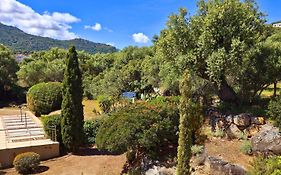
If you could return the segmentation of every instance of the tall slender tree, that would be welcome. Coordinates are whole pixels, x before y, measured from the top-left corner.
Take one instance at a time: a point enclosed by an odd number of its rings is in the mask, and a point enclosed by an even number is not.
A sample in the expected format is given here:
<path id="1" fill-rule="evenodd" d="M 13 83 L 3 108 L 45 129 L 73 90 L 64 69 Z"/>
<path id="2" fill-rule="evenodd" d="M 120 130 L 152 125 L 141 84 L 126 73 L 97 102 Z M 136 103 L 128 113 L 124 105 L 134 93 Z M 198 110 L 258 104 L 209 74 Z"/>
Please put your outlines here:
<path id="1" fill-rule="evenodd" d="M 198 124 L 200 123 L 201 113 L 201 107 L 199 103 L 192 100 L 192 82 L 190 73 L 187 71 L 184 72 L 183 78 L 180 84 L 181 101 L 180 102 L 180 116 L 179 135 L 179 139 L 178 144 L 179 142 L 177 157 L 177 175 L 189 175 L 190 173 L 190 168 L 189 164 L 191 156 L 191 152 L 192 140 L 193 135 L 198 128 Z"/>
<path id="2" fill-rule="evenodd" d="M 61 122 L 62 130 L 62 139 L 64 146 L 68 152 L 76 152 L 82 143 L 83 135 L 83 129 L 84 119 L 83 112 L 82 97 L 83 93 L 82 84 L 82 77 L 78 62 L 77 53 L 73 45 L 69 50 L 68 55 L 67 53 L 66 68 L 64 74 L 63 87 L 63 91 L 62 114 L 62 124 Z"/>

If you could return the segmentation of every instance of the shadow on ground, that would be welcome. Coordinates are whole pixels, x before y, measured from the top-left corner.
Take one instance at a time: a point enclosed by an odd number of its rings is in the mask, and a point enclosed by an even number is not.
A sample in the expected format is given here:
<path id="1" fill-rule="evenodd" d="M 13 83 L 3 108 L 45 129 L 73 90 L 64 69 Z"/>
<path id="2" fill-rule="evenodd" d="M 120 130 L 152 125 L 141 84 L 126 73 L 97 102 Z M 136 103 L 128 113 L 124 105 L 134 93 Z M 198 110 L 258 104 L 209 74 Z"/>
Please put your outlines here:
<path id="1" fill-rule="evenodd" d="M 5 171 L 1 171 L 0 169 L 0 175 L 5 175 L 7 173 Z"/>
<path id="2" fill-rule="evenodd" d="M 83 156 L 90 156 L 105 155 L 119 155 L 121 154 L 114 153 L 107 151 L 99 150 L 96 148 L 92 148 L 89 147 L 85 148 L 80 148 L 78 152 L 79 153 L 74 154 L 76 155 Z"/>

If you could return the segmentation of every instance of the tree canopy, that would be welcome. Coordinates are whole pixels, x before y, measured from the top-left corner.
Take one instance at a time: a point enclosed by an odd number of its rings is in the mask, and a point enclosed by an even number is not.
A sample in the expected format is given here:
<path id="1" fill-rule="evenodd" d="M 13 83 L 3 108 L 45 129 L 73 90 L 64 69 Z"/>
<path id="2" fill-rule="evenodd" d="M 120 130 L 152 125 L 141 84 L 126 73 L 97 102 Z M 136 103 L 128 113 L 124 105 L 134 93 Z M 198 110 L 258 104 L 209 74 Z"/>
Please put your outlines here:
<path id="1" fill-rule="evenodd" d="M 13 86 L 15 86 L 17 79 L 16 71 L 17 72 L 19 68 L 19 67 L 16 61 L 15 60 L 14 56 L 10 49 L 1 44 L 0 45 L 0 95 L 0 100 L 9 97 L 8 93 L 12 91 Z"/>
<path id="2" fill-rule="evenodd" d="M 179 14 L 171 15 L 167 23 L 167 27 L 162 31 L 156 43 L 156 53 L 159 58 L 167 63 L 168 70 L 180 77 L 183 69 L 186 68 L 193 70 L 199 76 L 213 83 L 217 86 L 219 96 L 222 100 L 230 102 L 236 102 L 246 94 L 253 90 L 251 89 L 245 89 L 244 84 L 255 81 L 252 76 L 245 76 L 245 73 L 251 74 L 255 73 L 250 68 L 258 65 L 251 65 L 250 63 L 258 58 L 257 53 L 260 51 L 259 46 L 271 33 L 270 28 L 266 26 L 264 15 L 259 10 L 256 4 L 251 1 L 242 2 L 238 0 L 226 0 L 222 1 L 212 0 L 208 1 L 200 0 L 198 3 L 198 12 L 193 16 L 188 18 L 186 9 L 180 9 Z M 177 83 L 179 79 L 175 79 L 173 83 Z M 179 65 L 177 69 L 172 67 Z"/>

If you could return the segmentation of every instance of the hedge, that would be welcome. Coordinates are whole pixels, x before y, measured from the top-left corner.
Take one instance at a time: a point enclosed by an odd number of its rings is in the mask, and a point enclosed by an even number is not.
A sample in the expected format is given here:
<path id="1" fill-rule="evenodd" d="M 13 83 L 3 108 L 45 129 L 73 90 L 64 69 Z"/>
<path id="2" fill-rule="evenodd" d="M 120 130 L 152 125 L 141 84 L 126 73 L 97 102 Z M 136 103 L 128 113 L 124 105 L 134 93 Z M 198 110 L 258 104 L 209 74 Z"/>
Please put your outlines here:
<path id="1" fill-rule="evenodd" d="M 50 82 L 46 83 L 40 83 L 35 85 L 31 87 L 27 93 L 27 104 L 29 109 L 34 112 L 36 116 L 40 116 L 42 114 L 47 114 L 53 111 L 58 110 L 61 108 L 62 98 L 62 84 L 59 82 Z"/>

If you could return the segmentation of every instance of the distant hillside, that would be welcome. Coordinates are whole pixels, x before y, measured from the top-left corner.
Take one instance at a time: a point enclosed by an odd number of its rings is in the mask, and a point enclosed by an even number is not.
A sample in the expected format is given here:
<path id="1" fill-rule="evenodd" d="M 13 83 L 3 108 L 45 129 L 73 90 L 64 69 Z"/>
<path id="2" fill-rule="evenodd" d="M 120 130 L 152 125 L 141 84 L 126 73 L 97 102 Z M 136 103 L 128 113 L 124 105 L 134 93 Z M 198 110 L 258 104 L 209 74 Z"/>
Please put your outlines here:
<path id="1" fill-rule="evenodd" d="M 75 45 L 78 51 L 79 50 L 83 50 L 89 53 L 109 53 L 117 51 L 118 50 L 114 47 L 109 45 L 99 43 L 95 43 L 87 40 L 82 39 L 64 40 L 58 40 L 46 37 L 44 37 L 36 36 L 25 33 L 17 28 L 15 27 L 9 26 L 3 25 L 5 24 L 0 23 L 0 43 L 10 47 L 16 52 L 22 52 L 26 51 L 29 52 L 34 51 L 47 50 L 53 47 L 66 48 L 67 48 L 71 45 Z"/>

